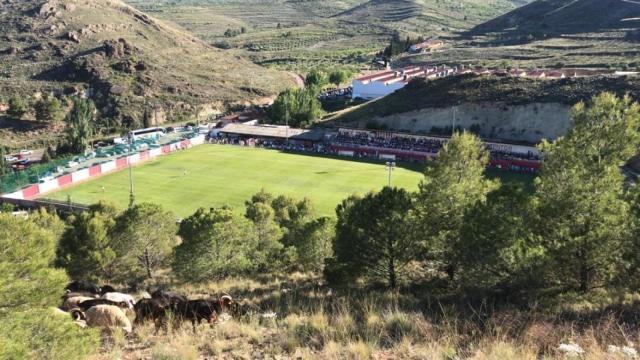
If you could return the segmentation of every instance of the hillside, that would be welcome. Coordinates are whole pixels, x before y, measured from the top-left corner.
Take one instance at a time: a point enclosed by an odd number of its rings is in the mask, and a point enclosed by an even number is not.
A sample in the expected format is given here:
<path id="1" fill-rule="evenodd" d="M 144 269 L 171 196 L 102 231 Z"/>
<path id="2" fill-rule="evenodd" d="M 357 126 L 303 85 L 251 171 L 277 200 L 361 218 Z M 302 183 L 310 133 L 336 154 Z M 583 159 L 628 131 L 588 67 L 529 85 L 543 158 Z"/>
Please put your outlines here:
<path id="1" fill-rule="evenodd" d="M 625 29 L 638 27 L 640 23 L 640 2 L 628 0 L 539 0 L 477 26 L 471 32 L 475 34 L 492 33 L 528 33 L 541 34 L 584 33 L 599 32 L 616 29 Z"/>
<path id="2" fill-rule="evenodd" d="M 640 71 L 638 44 L 640 37 L 640 2 L 624 0 L 538 0 L 478 25 L 469 30 L 445 36 L 446 46 L 435 52 L 407 56 L 396 60 L 394 66 L 406 66 L 412 64 L 459 64 L 499 68 L 515 67 L 531 69 L 541 68 L 548 69 L 570 69 L 579 68 L 627 71 Z"/>
<path id="3" fill-rule="evenodd" d="M 445 35 L 453 31 L 462 31 L 514 9 L 529 0 L 466 0 L 462 1 L 446 0 L 370 0 L 323 1 L 317 0 L 295 1 L 280 0 L 274 1 L 248 0 L 180 0 L 176 1 L 126 0 L 132 5 L 164 20 L 173 22 L 211 44 L 223 48 L 229 48 L 257 63 L 302 72 L 314 67 L 344 66 L 359 70 L 368 66 L 372 54 L 381 50 L 395 33 L 401 36 L 422 36 Z"/>
<path id="4" fill-rule="evenodd" d="M 283 88 L 294 84 L 291 75 L 267 70 L 221 50 L 213 48 L 191 35 L 164 23 L 117 0 L 29 0 L 9 0 L 3 2 L 0 21 L 0 92 L 3 97 L 18 95 L 33 99 L 41 93 L 54 92 L 67 94 L 84 93 L 93 98 L 110 125 L 124 125 L 139 122 L 143 107 L 161 105 L 169 120 L 179 120 L 197 111 L 221 109 L 234 102 L 249 101 L 274 94 Z"/>
<path id="5" fill-rule="evenodd" d="M 500 103 L 510 105 L 521 105 L 531 103 L 558 103 L 566 105 L 572 105 L 578 102 L 588 100 L 603 91 L 613 92 L 621 96 L 628 93 L 636 99 L 640 99 L 640 78 L 630 77 L 567 78 L 559 80 L 538 80 L 508 77 L 463 75 L 432 81 L 416 81 L 411 83 L 404 88 L 379 100 L 367 103 L 353 110 L 340 115 L 334 120 L 344 121 L 367 117 L 373 115 L 384 116 L 426 108 L 446 108 L 464 103 Z"/>
<path id="6" fill-rule="evenodd" d="M 403 27 L 430 28 L 436 31 L 441 31 L 443 27 L 454 29 L 465 29 L 477 23 L 510 10 L 523 3 L 522 1 L 500 0 L 478 1 L 479 0 L 451 1 L 409 0 L 396 0 L 392 1 L 378 0 L 371 0 L 344 12 L 339 14 L 335 17 L 350 22 L 383 23 L 390 27 Z"/>
<path id="7" fill-rule="evenodd" d="M 570 126 L 570 108 L 578 102 L 588 100 L 605 90 L 622 96 L 628 93 L 635 99 L 640 99 L 640 79 L 617 77 L 569 78 L 558 80 L 535 80 L 522 78 L 473 76 L 466 75 L 425 82 L 412 82 L 403 89 L 384 98 L 367 103 L 329 118 L 324 124 L 331 126 L 358 127 L 369 127 L 417 133 L 450 134 L 453 119 L 455 115 L 455 126 L 474 131 L 486 138 L 511 142 L 537 143 L 542 139 L 554 139 L 565 134 Z"/>

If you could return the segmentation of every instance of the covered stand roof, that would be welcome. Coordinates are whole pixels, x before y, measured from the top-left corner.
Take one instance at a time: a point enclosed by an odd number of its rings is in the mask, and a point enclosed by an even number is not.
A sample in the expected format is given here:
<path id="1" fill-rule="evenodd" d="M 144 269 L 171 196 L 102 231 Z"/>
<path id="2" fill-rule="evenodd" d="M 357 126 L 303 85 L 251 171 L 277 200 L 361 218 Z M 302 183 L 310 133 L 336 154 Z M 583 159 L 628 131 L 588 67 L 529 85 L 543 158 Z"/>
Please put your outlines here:
<path id="1" fill-rule="evenodd" d="M 286 139 L 288 134 L 289 139 L 295 140 L 316 141 L 320 141 L 324 135 L 324 131 L 317 129 L 307 129 L 289 128 L 287 132 L 287 126 L 267 125 L 256 125 L 234 124 L 229 124 L 220 130 L 221 133 L 248 136 Z"/>

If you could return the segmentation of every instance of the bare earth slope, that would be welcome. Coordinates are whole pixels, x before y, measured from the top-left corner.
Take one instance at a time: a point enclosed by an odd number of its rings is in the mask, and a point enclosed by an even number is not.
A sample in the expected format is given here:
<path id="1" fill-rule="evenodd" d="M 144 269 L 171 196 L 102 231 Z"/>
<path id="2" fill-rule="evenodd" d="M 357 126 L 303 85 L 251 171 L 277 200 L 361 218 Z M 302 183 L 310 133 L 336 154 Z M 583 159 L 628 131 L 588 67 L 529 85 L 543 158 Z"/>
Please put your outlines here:
<path id="1" fill-rule="evenodd" d="M 138 120 L 145 103 L 161 104 L 169 115 L 175 119 L 203 108 L 221 108 L 230 103 L 253 100 L 276 93 L 285 87 L 294 85 L 293 80 L 288 74 L 267 70 L 221 50 L 213 48 L 194 37 L 149 16 L 118 0 L 4 0 L 0 9 L 0 92 L 6 97 L 16 94 L 29 96 L 42 91 L 84 92 L 93 97 L 105 116 L 123 124 Z"/>

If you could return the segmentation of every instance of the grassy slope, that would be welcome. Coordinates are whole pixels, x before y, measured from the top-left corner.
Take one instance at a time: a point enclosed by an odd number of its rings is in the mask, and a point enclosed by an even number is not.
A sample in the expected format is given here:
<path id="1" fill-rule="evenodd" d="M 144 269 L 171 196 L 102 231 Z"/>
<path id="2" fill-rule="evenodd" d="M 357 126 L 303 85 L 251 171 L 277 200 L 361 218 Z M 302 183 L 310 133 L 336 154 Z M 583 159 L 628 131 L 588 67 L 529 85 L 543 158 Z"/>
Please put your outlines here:
<path id="1" fill-rule="evenodd" d="M 116 331 L 106 336 L 103 345 L 90 360 L 133 359 L 285 359 L 324 360 L 345 359 L 360 360 L 371 359 L 382 360 L 401 359 L 420 360 L 431 359 L 516 360 L 553 359 L 622 360 L 635 358 L 621 353 L 613 354 L 607 349 L 609 345 L 639 347 L 636 293 L 625 296 L 602 290 L 580 295 L 570 294 L 556 298 L 555 306 L 544 299 L 525 310 L 487 300 L 471 301 L 466 297 L 456 296 L 447 301 L 435 294 L 432 288 L 420 288 L 413 291 L 379 291 L 361 288 L 357 283 L 342 289 L 327 285 L 320 276 L 296 273 L 252 278 L 233 278 L 197 284 L 178 284 L 156 279 L 151 288 L 162 285 L 193 298 L 214 294 L 228 293 L 254 311 L 228 320 L 224 319 L 212 327 L 202 323 L 194 334 L 189 323 L 167 332 L 156 332 L 151 322 L 134 327 L 133 335 L 127 337 Z M 572 357 L 558 350 L 560 343 L 576 343 L 585 350 L 585 355 Z M 278 319 L 261 319 L 261 314 L 276 313 Z"/>
<path id="2" fill-rule="evenodd" d="M 433 53 L 401 59 L 397 64 L 418 63 L 458 63 L 488 66 L 538 68 L 578 67 L 595 68 L 611 68 L 621 70 L 640 70 L 640 53 L 637 45 L 640 22 L 640 3 L 636 1 L 614 0 L 549 0 L 536 1 L 479 25 L 467 32 L 450 35 L 447 46 L 440 51 Z"/>
<path id="3" fill-rule="evenodd" d="M 362 162 L 331 158 L 285 153 L 269 150 L 216 145 L 203 145 L 187 151 L 173 154 L 150 163 L 134 168 L 134 185 L 137 202 L 157 202 L 181 216 L 191 215 L 198 207 L 220 206 L 227 204 L 237 209 L 242 209 L 245 201 L 262 188 L 275 194 L 286 194 L 297 198 L 308 197 L 313 201 L 319 214 L 333 216 L 336 205 L 351 194 L 376 190 L 387 184 L 387 174 L 382 163 Z M 129 183 L 127 171 L 120 171 L 86 183 L 44 196 L 66 201 L 68 194 L 73 202 L 92 203 L 101 200 L 111 200 L 124 207 L 128 202 Z M 415 190 L 422 176 L 421 171 L 424 165 L 418 164 L 401 164 L 392 175 L 393 185 Z M 491 177 L 499 176 L 505 181 L 516 181 L 531 184 L 531 177 L 509 173 L 492 173 Z M 101 189 L 103 185 L 106 190 L 104 194 Z"/>

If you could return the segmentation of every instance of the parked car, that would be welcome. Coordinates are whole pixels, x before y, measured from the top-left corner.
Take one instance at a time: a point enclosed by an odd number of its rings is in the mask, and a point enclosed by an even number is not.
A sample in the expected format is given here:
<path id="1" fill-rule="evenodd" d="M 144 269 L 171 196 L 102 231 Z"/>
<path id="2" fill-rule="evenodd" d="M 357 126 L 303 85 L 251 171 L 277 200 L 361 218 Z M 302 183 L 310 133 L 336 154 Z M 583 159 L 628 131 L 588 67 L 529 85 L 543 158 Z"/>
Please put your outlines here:
<path id="1" fill-rule="evenodd" d="M 8 155 L 4 157 L 5 161 L 9 163 L 11 163 L 15 162 L 19 160 L 17 157 L 10 155 Z"/>
<path id="2" fill-rule="evenodd" d="M 29 167 L 30 163 L 29 159 L 28 158 L 26 159 L 20 160 L 11 165 L 14 170 L 23 170 Z"/>
<path id="3" fill-rule="evenodd" d="M 23 156 L 24 155 L 30 155 L 34 153 L 32 152 L 34 151 L 30 150 L 22 149 L 24 150 L 20 150 L 19 154 Z"/>
<path id="4" fill-rule="evenodd" d="M 46 175 L 40 178 L 39 179 L 39 183 L 43 183 L 51 181 L 55 179 L 52 175 Z"/>

